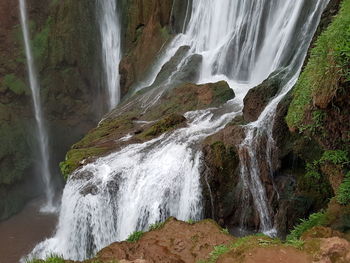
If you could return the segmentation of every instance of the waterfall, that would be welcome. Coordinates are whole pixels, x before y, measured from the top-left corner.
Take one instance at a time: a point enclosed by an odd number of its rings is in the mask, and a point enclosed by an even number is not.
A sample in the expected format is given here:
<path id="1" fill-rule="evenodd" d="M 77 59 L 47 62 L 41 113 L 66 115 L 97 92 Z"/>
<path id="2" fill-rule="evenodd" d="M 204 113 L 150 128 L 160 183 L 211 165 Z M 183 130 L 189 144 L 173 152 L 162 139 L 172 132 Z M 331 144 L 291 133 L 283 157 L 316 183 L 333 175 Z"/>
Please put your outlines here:
<path id="1" fill-rule="evenodd" d="M 20 14 L 23 37 L 24 38 L 25 50 L 27 60 L 27 64 L 29 81 L 32 97 L 37 128 L 37 142 L 39 146 L 40 154 L 40 170 L 43 181 L 45 187 L 46 203 L 42 210 L 44 212 L 54 212 L 56 209 L 53 204 L 54 193 L 54 189 L 52 181 L 52 176 L 50 171 L 49 162 L 48 136 L 45 128 L 42 110 L 40 95 L 40 87 L 38 82 L 36 70 L 30 43 L 28 24 L 26 5 L 26 0 L 19 0 L 20 8 Z"/>
<path id="2" fill-rule="evenodd" d="M 106 79 L 106 83 L 108 96 L 108 100 L 109 110 L 113 109 L 119 102 L 120 98 L 120 84 L 119 65 L 121 58 L 121 34 L 120 21 L 118 16 L 117 5 L 117 0 L 98 0 L 100 11 L 100 27 L 102 42 L 102 47 L 103 63 Z"/>
<path id="3" fill-rule="evenodd" d="M 284 69 L 283 86 L 280 92 L 270 103 L 257 121 L 246 126 L 246 137 L 240 146 L 241 152 L 241 178 L 243 186 L 242 201 L 252 198 L 261 222 L 261 231 L 273 234 L 274 228 L 264 187 L 257 168 L 256 152 L 261 137 L 267 138 L 267 163 L 272 158 L 274 149 L 271 133 L 275 110 L 279 102 L 294 85 L 299 75 L 307 50 L 328 0 L 269 0 L 247 1 L 217 0 L 193 0 L 192 10 L 189 11 L 189 21 L 183 33 L 176 36 L 163 53 L 147 78 L 135 90 L 143 89 L 154 83 L 155 87 L 146 92 L 142 102 L 145 109 L 154 104 L 164 91 L 176 78 L 177 74 L 173 73 L 164 81 L 157 84 L 157 76 L 163 66 L 181 46 L 190 46 L 189 50 L 177 66 L 177 72 L 186 67 L 186 61 L 194 54 L 200 54 L 203 59 L 198 83 L 214 82 L 220 80 L 226 80 L 237 96 L 221 108 L 189 112 L 184 115 L 188 121 L 188 126 L 163 135 L 146 143 L 130 145 L 122 149 L 85 166 L 71 175 L 64 190 L 58 227 L 54 236 L 37 245 L 31 255 L 43 257 L 52 252 L 71 259 L 83 259 L 89 257 L 105 246 L 114 241 L 123 240 L 133 231 L 146 229 L 149 225 L 163 220 L 169 216 L 175 216 L 182 220 L 200 219 L 203 214 L 201 200 L 202 196 L 200 184 L 201 154 L 198 145 L 206 137 L 219 131 L 235 117 L 242 114 L 243 99 L 249 89 L 260 83 L 277 70 Z M 242 226 L 244 226 L 244 215 L 242 214 Z"/>

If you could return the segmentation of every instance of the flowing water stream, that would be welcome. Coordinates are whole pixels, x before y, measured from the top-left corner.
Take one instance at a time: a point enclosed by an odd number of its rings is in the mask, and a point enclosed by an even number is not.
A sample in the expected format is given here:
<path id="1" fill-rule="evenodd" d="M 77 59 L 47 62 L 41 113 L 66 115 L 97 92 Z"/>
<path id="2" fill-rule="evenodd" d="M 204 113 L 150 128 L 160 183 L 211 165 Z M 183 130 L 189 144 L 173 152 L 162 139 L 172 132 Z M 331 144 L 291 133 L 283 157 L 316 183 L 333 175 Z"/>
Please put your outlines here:
<path id="1" fill-rule="evenodd" d="M 100 27 L 102 42 L 102 47 L 103 63 L 106 79 L 106 84 L 108 92 L 108 100 L 109 110 L 113 109 L 119 102 L 120 98 L 120 84 L 119 65 L 121 58 L 121 34 L 120 21 L 118 16 L 117 1 L 113 0 L 98 0 L 99 6 Z"/>
<path id="2" fill-rule="evenodd" d="M 26 0 L 19 0 L 20 8 L 20 12 L 21 24 L 24 42 L 25 46 L 25 50 L 27 61 L 28 74 L 34 109 L 36 124 L 37 127 L 36 136 L 40 152 L 39 158 L 40 162 L 40 170 L 41 176 L 43 180 L 45 193 L 46 197 L 46 204 L 42 208 L 42 212 L 55 212 L 57 208 L 53 205 L 54 193 L 54 188 L 52 180 L 52 177 L 49 165 L 49 158 L 48 137 L 43 118 L 41 101 L 40 94 L 40 87 L 38 81 L 35 65 L 31 48 L 30 41 L 28 23 L 27 15 Z"/>
<path id="3" fill-rule="evenodd" d="M 183 220 L 202 218 L 203 213 L 200 181 L 201 155 L 199 144 L 203 139 L 221 129 L 236 116 L 242 113 L 243 99 L 249 89 L 260 83 L 277 70 L 284 69 L 283 84 L 279 93 L 266 108 L 257 121 L 245 126 L 246 138 L 239 147 L 245 154 L 241 157 L 241 180 L 243 185 L 242 202 L 251 198 L 260 218 L 260 231 L 273 235 L 275 233 L 271 210 L 267 201 L 265 190 L 260 178 L 256 153 L 261 141 L 265 141 L 267 152 L 264 161 L 273 164 L 274 141 L 271 135 L 275 109 L 280 101 L 296 82 L 310 43 L 319 21 L 322 12 L 329 0 L 262 0 L 256 1 L 208 0 L 193 0 L 189 21 L 183 33 L 176 36 L 160 57 L 149 76 L 135 90 L 149 86 L 155 81 L 161 68 L 175 53 L 182 46 L 190 46 L 185 57 L 177 64 L 177 72 L 185 67 L 188 59 L 195 53 L 203 57 L 198 83 L 215 82 L 219 80 L 226 80 L 237 96 L 221 108 L 190 112 L 184 114 L 188 121 L 188 126 L 141 144 L 130 145 L 119 151 L 98 159 L 72 174 L 64 190 L 58 227 L 55 235 L 37 245 L 31 256 L 43 257 L 52 252 L 71 259 L 85 259 L 113 241 L 124 240 L 132 231 L 146 229 L 150 224 L 164 220 L 171 215 Z M 146 94 L 143 106 L 146 111 L 150 104 L 155 104 L 167 85 L 175 79 L 176 74 L 172 73 L 169 78 Z M 245 223 L 245 216 L 242 212 L 242 229 Z"/>

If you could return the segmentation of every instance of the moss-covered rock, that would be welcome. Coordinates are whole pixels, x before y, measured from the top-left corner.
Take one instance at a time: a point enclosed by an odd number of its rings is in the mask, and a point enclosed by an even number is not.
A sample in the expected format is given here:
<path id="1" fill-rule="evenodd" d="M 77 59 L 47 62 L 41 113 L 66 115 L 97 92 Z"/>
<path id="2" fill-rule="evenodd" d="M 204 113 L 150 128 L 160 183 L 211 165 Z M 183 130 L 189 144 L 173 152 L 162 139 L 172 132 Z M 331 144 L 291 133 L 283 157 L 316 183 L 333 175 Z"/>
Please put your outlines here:
<path id="1" fill-rule="evenodd" d="M 103 119 L 96 128 L 91 130 L 82 140 L 72 146 L 71 150 L 67 154 L 66 159 L 61 165 L 61 170 L 66 177 L 74 170 L 88 161 L 124 147 L 129 144 L 144 142 L 179 127 L 183 127 L 187 121 L 182 115 L 189 111 L 203 109 L 220 106 L 228 100 L 233 98 L 234 94 L 226 82 L 222 81 L 217 83 L 211 83 L 200 85 L 185 83 L 161 93 L 157 100 L 147 108 L 143 108 L 143 99 L 149 97 L 155 89 L 148 89 L 140 91 L 134 96 L 126 100 Z"/>

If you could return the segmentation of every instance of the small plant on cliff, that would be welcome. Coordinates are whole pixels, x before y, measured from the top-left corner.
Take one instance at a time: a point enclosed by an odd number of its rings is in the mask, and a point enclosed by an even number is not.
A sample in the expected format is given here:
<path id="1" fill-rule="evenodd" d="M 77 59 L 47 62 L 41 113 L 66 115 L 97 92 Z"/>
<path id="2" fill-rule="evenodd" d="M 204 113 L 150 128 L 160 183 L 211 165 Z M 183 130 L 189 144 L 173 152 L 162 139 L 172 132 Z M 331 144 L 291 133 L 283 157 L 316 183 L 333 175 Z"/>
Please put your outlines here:
<path id="1" fill-rule="evenodd" d="M 342 166 L 346 165 L 350 163 L 350 160 L 347 152 L 346 151 L 338 150 L 332 150 L 324 152 L 324 153 L 320 160 L 321 165 L 322 164 L 326 162 L 330 162 L 336 165 L 340 165 Z"/>
<path id="2" fill-rule="evenodd" d="M 159 222 L 157 223 L 151 224 L 149 227 L 149 231 L 151 231 L 159 229 L 163 227 L 165 223 L 166 222 Z"/>
<path id="3" fill-rule="evenodd" d="M 224 245 L 218 245 L 220 246 L 215 246 L 213 250 L 209 255 L 210 255 L 210 257 L 207 261 L 203 260 L 198 262 L 199 263 L 212 263 L 216 262 L 220 255 L 221 255 L 228 252 L 230 249 L 230 248 Z"/>
<path id="4" fill-rule="evenodd" d="M 61 257 L 57 255 L 53 255 L 49 256 L 46 260 L 36 259 L 30 260 L 26 260 L 26 263 L 65 263 L 65 260 Z"/>
<path id="5" fill-rule="evenodd" d="M 287 237 L 287 242 L 293 242 L 293 240 L 299 240 L 303 233 L 312 228 L 316 226 L 324 225 L 326 222 L 326 217 L 325 213 L 321 212 L 311 214 L 307 220 L 303 219 L 302 219 L 300 224 L 294 227 L 294 228 L 291 232 Z"/>
<path id="6" fill-rule="evenodd" d="M 128 237 L 126 241 L 129 242 L 136 242 L 143 236 L 144 232 L 142 231 L 136 231 L 134 232 Z"/>
<path id="7" fill-rule="evenodd" d="M 350 172 L 348 172 L 345 177 L 344 181 L 343 182 L 340 186 L 338 190 L 337 196 L 337 200 L 341 205 L 345 205 L 350 204 Z"/>

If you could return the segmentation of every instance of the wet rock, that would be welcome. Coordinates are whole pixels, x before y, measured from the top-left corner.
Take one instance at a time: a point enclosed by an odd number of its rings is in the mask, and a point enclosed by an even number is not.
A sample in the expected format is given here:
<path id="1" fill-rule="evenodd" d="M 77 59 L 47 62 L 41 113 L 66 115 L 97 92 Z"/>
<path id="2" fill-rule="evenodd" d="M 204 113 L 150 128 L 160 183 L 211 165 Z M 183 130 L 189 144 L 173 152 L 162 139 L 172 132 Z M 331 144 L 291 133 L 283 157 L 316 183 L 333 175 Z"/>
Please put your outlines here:
<path id="1" fill-rule="evenodd" d="M 249 122 L 256 121 L 259 117 L 262 112 L 270 101 L 278 92 L 281 87 L 281 81 L 280 77 L 279 72 L 274 72 L 262 83 L 256 87 L 249 90 L 245 98 L 244 99 L 244 103 L 243 114 L 245 121 Z"/>
<path id="2" fill-rule="evenodd" d="M 160 0 L 133 0 L 131 1 L 122 1 L 122 7 L 123 33 L 124 37 L 123 41 L 123 45 L 126 52 L 120 64 L 121 82 L 121 93 L 123 97 L 129 90 L 132 84 L 141 80 L 152 65 L 158 53 L 161 49 L 171 37 L 169 29 L 170 23 L 170 18 L 173 0 L 158 1 Z"/>
<path id="3" fill-rule="evenodd" d="M 204 167 L 201 173 L 201 185 L 202 183 L 205 216 L 215 219 L 222 226 L 227 225 L 232 222 L 233 213 L 239 205 L 236 196 L 238 192 L 238 187 L 239 177 L 238 172 L 239 159 L 236 146 L 241 142 L 244 137 L 244 132 L 241 126 L 235 125 L 228 125 L 228 126 L 216 134 L 209 137 L 202 143 L 202 147 Z"/>
<path id="4" fill-rule="evenodd" d="M 93 129 L 80 141 L 73 145 L 71 150 L 67 154 L 65 162 L 61 163 L 61 171 L 67 176 L 73 171 L 82 165 L 81 160 L 91 161 L 98 157 L 104 156 L 112 151 L 116 151 L 127 145 L 134 143 L 142 143 L 171 130 L 175 128 L 184 127 L 186 119 L 182 115 L 189 111 L 217 107 L 234 97 L 234 93 L 225 81 L 221 81 L 216 83 L 211 83 L 199 85 L 189 83 L 181 84 L 171 89 L 163 91 L 159 94 L 157 88 L 150 88 L 143 90 L 121 104 L 101 121 L 97 127 Z M 145 98 L 149 98 L 151 106 L 145 110 L 143 107 Z M 127 135 L 132 135 L 127 140 L 123 139 Z M 152 100 L 159 95 L 158 100 L 152 102 Z"/>

